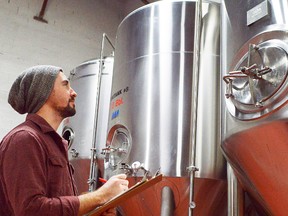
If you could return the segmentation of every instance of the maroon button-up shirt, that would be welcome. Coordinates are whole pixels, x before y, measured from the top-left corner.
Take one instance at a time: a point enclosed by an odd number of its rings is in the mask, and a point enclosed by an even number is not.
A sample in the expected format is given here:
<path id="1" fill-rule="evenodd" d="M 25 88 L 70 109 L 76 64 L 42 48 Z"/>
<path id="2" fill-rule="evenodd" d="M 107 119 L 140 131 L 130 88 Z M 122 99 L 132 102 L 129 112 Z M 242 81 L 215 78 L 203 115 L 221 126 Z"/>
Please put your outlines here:
<path id="1" fill-rule="evenodd" d="M 72 169 L 69 163 L 67 155 L 67 142 L 59 136 L 59 134 L 41 117 L 35 114 L 28 114 L 25 122 L 13 129 L 9 134 L 5 136 L 0 145 L 0 215 L 7 216 L 14 215 L 18 216 L 35 215 L 72 216 L 77 215 L 79 208 L 79 202 L 74 181 L 72 174 Z"/>

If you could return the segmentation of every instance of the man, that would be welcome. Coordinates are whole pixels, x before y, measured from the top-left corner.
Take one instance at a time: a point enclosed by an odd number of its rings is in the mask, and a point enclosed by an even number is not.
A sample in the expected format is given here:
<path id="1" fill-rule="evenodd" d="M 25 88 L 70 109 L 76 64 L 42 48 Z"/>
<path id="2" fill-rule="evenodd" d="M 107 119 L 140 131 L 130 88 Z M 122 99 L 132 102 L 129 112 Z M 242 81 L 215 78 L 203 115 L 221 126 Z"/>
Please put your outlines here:
<path id="1" fill-rule="evenodd" d="M 73 171 L 69 163 L 67 153 L 67 143 L 56 131 L 62 120 L 67 117 L 72 116 L 76 113 L 75 104 L 76 92 L 71 88 L 68 80 L 60 67 L 42 65 L 30 68 L 21 73 L 13 84 L 9 93 L 8 101 L 13 108 L 21 114 L 28 113 L 25 122 L 19 125 L 7 134 L 3 139 L 0 146 L 0 215 L 6 216 L 13 215 L 20 216 L 33 215 L 66 216 L 81 215 L 85 214 L 114 197 L 128 188 L 128 182 L 125 174 L 117 175 L 111 178 L 100 188 L 93 192 L 77 196 L 74 180 L 72 175 Z M 115 209 L 106 211 L 106 215 L 115 214 Z"/>

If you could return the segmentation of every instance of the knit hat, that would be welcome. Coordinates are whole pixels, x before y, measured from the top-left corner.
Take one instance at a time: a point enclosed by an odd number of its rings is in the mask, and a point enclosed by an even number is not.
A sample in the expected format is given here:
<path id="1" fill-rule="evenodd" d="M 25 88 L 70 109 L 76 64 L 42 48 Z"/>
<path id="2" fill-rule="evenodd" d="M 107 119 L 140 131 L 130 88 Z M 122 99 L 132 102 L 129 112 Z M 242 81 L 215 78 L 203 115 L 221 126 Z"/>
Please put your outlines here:
<path id="1" fill-rule="evenodd" d="M 9 93 L 8 100 L 9 104 L 20 114 L 29 113 L 36 113 L 44 104 L 47 100 L 51 93 L 54 86 L 54 83 L 58 74 L 58 73 L 63 70 L 59 67 L 48 65 L 38 65 L 40 66 L 35 66 L 27 69 L 22 72 L 14 82 L 11 88 Z"/>

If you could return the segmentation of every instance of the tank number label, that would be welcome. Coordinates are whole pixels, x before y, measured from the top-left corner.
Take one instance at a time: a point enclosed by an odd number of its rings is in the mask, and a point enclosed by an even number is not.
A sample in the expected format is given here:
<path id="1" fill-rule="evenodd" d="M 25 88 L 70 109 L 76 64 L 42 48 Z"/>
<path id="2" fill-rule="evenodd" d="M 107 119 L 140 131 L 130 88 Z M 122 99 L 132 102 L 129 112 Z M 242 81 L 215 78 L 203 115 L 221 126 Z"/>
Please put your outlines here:
<path id="1" fill-rule="evenodd" d="M 111 100 L 112 100 L 118 96 L 122 94 L 122 92 L 125 93 L 129 91 L 129 87 L 128 86 L 123 89 L 117 91 L 112 95 Z"/>
<path id="2" fill-rule="evenodd" d="M 116 98 L 124 93 L 123 94 L 128 92 L 129 91 L 129 87 L 128 86 L 124 88 L 115 92 L 112 96 L 111 99 L 110 109 L 112 110 L 116 108 L 118 108 L 118 109 L 112 112 L 111 120 L 112 118 L 112 120 L 118 117 L 120 113 L 119 107 L 124 104 L 124 102 L 123 97 Z M 113 100 L 114 99 L 116 100 Z"/>

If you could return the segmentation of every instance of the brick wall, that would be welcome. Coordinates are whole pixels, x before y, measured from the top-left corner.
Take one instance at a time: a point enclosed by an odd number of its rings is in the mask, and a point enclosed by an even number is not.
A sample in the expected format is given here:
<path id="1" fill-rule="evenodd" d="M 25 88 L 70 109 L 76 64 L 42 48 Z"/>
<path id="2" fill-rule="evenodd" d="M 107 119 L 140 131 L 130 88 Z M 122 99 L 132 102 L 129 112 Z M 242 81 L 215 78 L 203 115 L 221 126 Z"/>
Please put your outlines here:
<path id="1" fill-rule="evenodd" d="M 39 0 L 0 0 L 0 72 L 1 76 L 0 81 L 0 140 L 12 128 L 24 120 L 25 116 L 20 115 L 13 110 L 7 102 L 8 92 L 17 75 L 27 68 L 39 64 L 50 64 L 60 66 L 64 69 L 65 74 L 68 75 L 71 70 L 84 61 L 95 58 L 99 58 L 102 36 L 105 32 L 114 43 L 118 25 L 127 14 L 137 8 L 143 5 L 142 1 L 132 0 L 49 0 L 45 12 L 44 18 L 48 23 L 36 21 L 33 17 L 39 14 L 43 1 Z"/>

